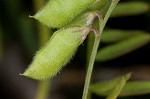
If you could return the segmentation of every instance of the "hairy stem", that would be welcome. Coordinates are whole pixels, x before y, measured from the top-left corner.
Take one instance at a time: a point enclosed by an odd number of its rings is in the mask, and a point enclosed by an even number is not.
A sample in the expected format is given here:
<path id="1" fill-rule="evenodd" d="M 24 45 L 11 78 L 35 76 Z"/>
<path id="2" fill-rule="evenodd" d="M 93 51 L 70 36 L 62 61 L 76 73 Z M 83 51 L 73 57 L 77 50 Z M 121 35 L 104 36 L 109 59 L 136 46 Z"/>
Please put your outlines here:
<path id="1" fill-rule="evenodd" d="M 99 36 L 95 36 L 95 39 L 91 55 L 90 60 L 87 71 L 85 82 L 83 93 L 82 99 L 87 99 L 89 86 L 90 84 L 91 77 L 93 69 L 94 63 L 98 48 L 100 42 L 100 38 L 106 23 L 111 13 L 119 1 L 120 0 L 112 0 L 111 4 L 108 10 L 104 19 L 104 20 L 99 23 Z"/>

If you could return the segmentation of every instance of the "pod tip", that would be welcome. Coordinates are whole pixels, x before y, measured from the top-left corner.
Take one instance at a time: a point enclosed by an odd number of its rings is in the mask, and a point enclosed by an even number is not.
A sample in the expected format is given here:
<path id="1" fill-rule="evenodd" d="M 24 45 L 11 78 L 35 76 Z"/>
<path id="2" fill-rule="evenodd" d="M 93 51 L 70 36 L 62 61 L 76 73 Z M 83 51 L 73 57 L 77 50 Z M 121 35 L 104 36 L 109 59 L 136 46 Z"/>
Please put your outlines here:
<path id="1" fill-rule="evenodd" d="M 23 75 L 22 73 L 18 73 L 20 74 L 18 75 L 25 76 L 23 72 Z"/>
<path id="2" fill-rule="evenodd" d="M 26 72 L 24 73 L 19 73 L 19 75 L 24 76 L 28 76 Z"/>
<path id="3" fill-rule="evenodd" d="M 29 18 L 34 18 L 34 16 L 29 15 Z"/>

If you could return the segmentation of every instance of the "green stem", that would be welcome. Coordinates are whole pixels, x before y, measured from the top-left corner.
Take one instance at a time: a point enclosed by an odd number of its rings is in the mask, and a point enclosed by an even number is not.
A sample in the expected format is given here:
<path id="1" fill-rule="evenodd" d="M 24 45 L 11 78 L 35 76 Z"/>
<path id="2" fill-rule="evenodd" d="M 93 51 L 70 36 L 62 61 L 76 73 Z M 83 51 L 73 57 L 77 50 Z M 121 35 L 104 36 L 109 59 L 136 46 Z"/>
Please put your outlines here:
<path id="1" fill-rule="evenodd" d="M 87 99 L 88 91 L 91 77 L 94 63 L 97 52 L 97 51 L 99 44 L 100 40 L 100 36 L 96 38 L 95 39 L 95 43 L 94 41 L 93 49 L 91 55 L 90 62 L 89 63 L 87 72 L 85 82 L 83 94 L 82 99 Z"/>
<path id="2" fill-rule="evenodd" d="M 100 33 L 98 37 L 95 36 L 95 39 L 91 55 L 90 60 L 88 67 L 86 76 L 85 81 L 85 83 L 83 93 L 82 99 L 87 99 L 89 86 L 90 84 L 91 77 L 93 69 L 94 63 L 98 48 L 100 42 L 100 38 L 106 23 L 112 11 L 115 7 L 119 1 L 120 0 L 112 0 L 111 4 L 109 8 L 103 21 L 98 24 L 100 24 L 99 27 L 99 33 Z"/>
<path id="3" fill-rule="evenodd" d="M 45 80 L 44 81 L 40 81 L 39 86 L 38 84 L 39 88 L 38 86 L 38 91 L 36 97 L 36 99 L 47 99 L 49 90 L 50 82 L 51 81 Z"/>
<path id="4" fill-rule="evenodd" d="M 111 13 L 116 6 L 120 0 L 112 0 L 111 4 L 105 16 L 104 20 L 101 25 L 100 28 L 101 26 L 100 31 L 103 31 L 104 28 L 107 22 L 107 21 L 109 18 L 111 14 Z"/>
<path id="5" fill-rule="evenodd" d="M 88 66 L 91 54 L 94 42 L 94 35 L 91 33 L 90 32 L 87 38 L 87 52 L 86 56 L 87 54 L 86 59 L 86 68 L 87 70 Z"/>

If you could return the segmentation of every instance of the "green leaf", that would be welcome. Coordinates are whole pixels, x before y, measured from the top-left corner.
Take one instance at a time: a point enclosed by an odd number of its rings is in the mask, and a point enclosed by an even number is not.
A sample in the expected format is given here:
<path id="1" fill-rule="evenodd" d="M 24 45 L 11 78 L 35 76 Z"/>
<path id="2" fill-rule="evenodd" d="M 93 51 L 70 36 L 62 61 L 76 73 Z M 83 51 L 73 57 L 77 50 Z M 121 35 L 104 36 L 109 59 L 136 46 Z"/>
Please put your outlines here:
<path id="1" fill-rule="evenodd" d="M 119 42 L 115 44 L 110 45 L 100 49 L 97 54 L 96 59 L 96 61 L 101 61 L 99 62 L 111 60 L 115 58 L 117 58 L 136 49 L 137 49 L 144 45 L 150 41 L 150 35 L 145 33 L 146 34 L 144 34 L 130 38 L 126 40 Z"/>
<path id="2" fill-rule="evenodd" d="M 125 84 L 127 80 L 131 77 L 131 73 L 129 73 L 123 76 L 118 77 L 108 81 L 99 82 L 91 85 L 90 87 L 90 91 L 98 95 L 104 96 L 108 96 L 107 99 L 116 99 L 114 98 L 118 96 L 118 95 L 121 91 L 121 90 Z"/>
<path id="3" fill-rule="evenodd" d="M 139 95 L 146 94 L 150 93 L 150 81 L 133 81 L 126 83 L 126 84 L 121 92 L 119 96 L 128 96 Z"/>
<path id="4" fill-rule="evenodd" d="M 149 7 L 150 7 L 148 3 L 140 1 L 132 2 L 134 1 L 130 2 L 132 1 L 129 2 L 119 3 L 114 10 L 111 16 L 112 17 L 126 16 L 137 15 L 144 13 L 148 11 L 149 11 Z"/>
<path id="5" fill-rule="evenodd" d="M 113 89 L 112 93 L 110 93 L 106 99 L 116 99 L 120 93 L 126 82 L 125 78 L 123 76 L 121 80 L 120 78 L 120 83 L 119 81 L 118 85 L 115 85 L 117 86 Z"/>
<path id="6" fill-rule="evenodd" d="M 129 81 L 131 82 L 127 82 L 123 88 L 119 95 L 119 97 L 128 96 L 132 96 L 146 94 L 150 93 L 150 81 Z M 117 83 L 119 82 L 119 80 L 117 80 L 120 78 L 115 78 L 117 79 L 110 80 L 112 81 L 102 82 L 96 83 L 91 85 L 90 90 L 92 92 L 98 95 L 102 96 L 106 96 L 110 95 L 110 91 L 111 93 L 114 89 L 113 88 L 114 86 L 116 89 L 115 84 L 119 86 L 121 84 Z M 121 77 L 120 79 L 120 83 L 121 81 Z M 112 97 L 111 99 L 113 99 Z"/>
<path id="7" fill-rule="evenodd" d="M 128 38 L 135 37 L 133 36 L 144 35 L 142 34 L 146 32 L 144 32 L 139 30 L 118 30 L 111 29 L 104 31 L 104 32 L 102 36 L 101 41 L 101 42 L 106 43 L 111 43 L 116 42 L 127 39 Z"/>

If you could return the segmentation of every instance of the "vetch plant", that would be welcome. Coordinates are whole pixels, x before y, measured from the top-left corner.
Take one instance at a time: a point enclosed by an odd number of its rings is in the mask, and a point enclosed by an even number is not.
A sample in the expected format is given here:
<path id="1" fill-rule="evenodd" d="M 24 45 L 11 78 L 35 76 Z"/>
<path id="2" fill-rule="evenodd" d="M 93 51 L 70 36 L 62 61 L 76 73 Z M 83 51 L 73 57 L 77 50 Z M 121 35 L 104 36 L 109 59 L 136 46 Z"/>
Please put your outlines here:
<path id="1" fill-rule="evenodd" d="M 55 32 L 51 38 L 45 46 L 38 51 L 33 61 L 29 67 L 25 72 L 23 75 L 36 79 L 41 80 L 47 79 L 52 77 L 57 74 L 60 70 L 70 59 L 75 52 L 78 46 L 83 42 L 90 31 L 93 30 L 95 34 L 95 39 L 88 67 L 83 94 L 83 95 L 82 99 L 87 99 L 88 91 L 94 63 L 98 47 L 100 42 L 100 38 L 106 23 L 112 11 L 115 7 L 119 1 L 120 0 L 102 0 L 104 4 L 105 3 L 110 3 L 110 5 L 106 14 L 104 18 L 103 19 L 96 6 L 88 12 L 85 10 L 91 6 L 96 4 L 101 3 L 101 1 L 93 0 L 63 0 L 65 1 L 57 0 L 50 0 L 45 6 L 45 7 L 38 12 L 35 16 L 31 16 L 33 17 L 49 27 L 55 28 L 59 28 L 59 30 Z M 100 22 L 99 23 L 99 28 L 97 29 L 93 26 L 93 22 L 96 16 L 98 16 Z M 80 13 L 88 13 L 84 16 L 83 14 L 83 18 L 80 19 L 76 21 L 72 25 L 71 21 L 74 19 L 78 18 Z M 117 97 L 118 93 L 114 96 Z M 102 4 L 99 5 L 102 6 Z"/>
<path id="2" fill-rule="evenodd" d="M 150 35 L 146 33 L 142 33 L 142 35 L 140 35 L 136 34 L 136 36 L 120 42 L 115 44 L 113 44 L 99 50 L 96 57 L 96 61 L 107 61 L 118 57 L 125 54 L 130 52 L 146 44 L 150 41 Z M 111 57 L 110 55 L 111 53 Z"/>

